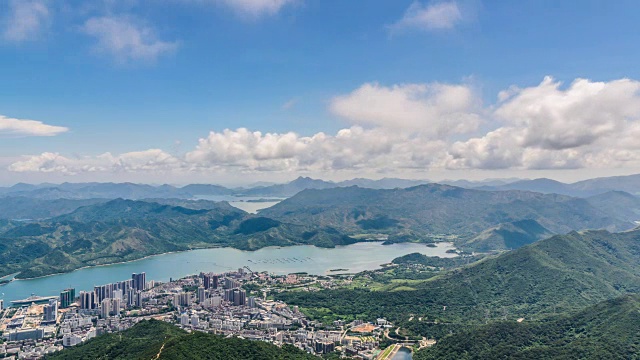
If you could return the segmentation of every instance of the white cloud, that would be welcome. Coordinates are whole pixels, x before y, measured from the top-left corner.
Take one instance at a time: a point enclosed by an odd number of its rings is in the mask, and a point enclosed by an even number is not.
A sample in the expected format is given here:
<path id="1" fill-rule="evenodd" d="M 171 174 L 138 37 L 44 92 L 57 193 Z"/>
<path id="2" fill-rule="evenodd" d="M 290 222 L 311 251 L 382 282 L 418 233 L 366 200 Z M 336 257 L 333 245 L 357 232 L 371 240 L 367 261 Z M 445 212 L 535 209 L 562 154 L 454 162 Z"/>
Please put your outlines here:
<path id="1" fill-rule="evenodd" d="M 606 82 L 595 82 L 584 79 L 576 79 L 565 89 L 561 88 L 562 84 L 547 76 L 538 86 L 521 89 L 513 87 L 499 94 L 500 101 L 493 114 L 501 122 L 498 128 L 480 137 L 457 142 L 450 148 L 447 168 L 510 168 L 539 169 L 623 166 L 639 159 L 634 150 L 640 149 L 640 143 L 637 139 L 640 134 L 640 82 L 627 79 L 623 79 Z"/>
<path id="2" fill-rule="evenodd" d="M 546 77 L 539 85 L 524 88 L 512 87 L 500 94 L 498 104 L 483 108 L 472 90 L 465 85 L 409 84 L 386 87 L 376 84 L 365 84 L 346 95 L 335 98 L 329 106 L 332 111 L 352 122 L 352 126 L 331 134 L 320 132 L 306 137 L 295 132 L 265 133 L 243 128 L 213 132 L 200 139 L 195 147 L 182 156 L 173 156 L 157 149 L 123 154 L 115 156 L 108 153 L 94 157 L 69 158 L 55 153 L 48 153 L 27 157 L 12 164 L 8 169 L 19 172 L 55 172 L 69 174 L 97 172 L 160 172 L 169 174 L 224 173 L 309 173 L 322 174 L 356 172 L 446 171 L 456 169 L 519 170 L 640 168 L 640 82 L 628 79 L 600 82 L 578 79 L 565 88 L 559 82 Z M 477 127 L 482 122 L 483 132 Z"/>
<path id="3" fill-rule="evenodd" d="M 423 4 L 417 1 L 412 3 L 400 20 L 390 26 L 391 30 L 405 30 L 409 29 L 430 30 L 445 30 L 453 28 L 463 20 L 462 14 L 458 5 L 455 1 L 441 2 L 436 2 L 428 4 Z"/>
<path id="4" fill-rule="evenodd" d="M 112 55 L 118 62 L 123 63 L 140 60 L 145 61 L 154 61 L 161 55 L 174 52 L 178 46 L 178 42 L 164 41 L 158 39 L 153 29 L 130 17 L 119 16 L 107 16 L 103 17 L 94 17 L 87 20 L 83 27 L 83 31 L 87 34 L 97 39 L 96 51 Z"/>
<path id="5" fill-rule="evenodd" d="M 233 10 L 242 15 L 254 18 L 267 15 L 274 15 L 287 5 L 294 4 L 297 0 L 216 0 L 232 8 Z"/>
<path id="6" fill-rule="evenodd" d="M 0 115 L 0 135 L 4 134 L 6 135 L 29 136 L 54 136 L 68 131 L 69 129 L 65 127 L 49 125 L 40 121 L 19 119 L 11 118 Z"/>
<path id="7" fill-rule="evenodd" d="M 36 39 L 41 34 L 42 28 L 47 27 L 50 17 L 50 11 L 45 0 L 11 0 L 9 3 L 9 11 L 4 22 L 4 30 L 3 35 L 6 40 L 15 42 L 19 42 Z"/>
<path id="8" fill-rule="evenodd" d="M 9 171 L 20 172 L 31 172 L 60 173 L 68 175 L 74 175 L 79 173 L 92 172 L 118 172 L 122 171 L 126 172 L 149 171 L 157 172 L 160 171 L 170 171 L 178 169 L 181 165 L 180 161 L 176 158 L 158 149 L 152 149 L 144 151 L 125 153 L 117 156 L 107 153 L 94 157 L 69 158 L 56 153 L 45 152 L 39 155 L 29 156 L 22 160 L 14 163 L 9 166 Z"/>
<path id="9" fill-rule="evenodd" d="M 406 84 L 389 87 L 382 86 L 376 83 L 368 83 L 348 94 L 334 98 L 331 102 L 330 109 L 333 113 L 346 119 L 355 124 L 388 127 L 398 130 L 407 129 L 420 132 L 435 137 L 440 137 L 458 133 L 466 133 L 476 129 L 480 122 L 481 102 L 470 87 L 463 85 L 454 85 L 434 83 L 430 84 Z"/>

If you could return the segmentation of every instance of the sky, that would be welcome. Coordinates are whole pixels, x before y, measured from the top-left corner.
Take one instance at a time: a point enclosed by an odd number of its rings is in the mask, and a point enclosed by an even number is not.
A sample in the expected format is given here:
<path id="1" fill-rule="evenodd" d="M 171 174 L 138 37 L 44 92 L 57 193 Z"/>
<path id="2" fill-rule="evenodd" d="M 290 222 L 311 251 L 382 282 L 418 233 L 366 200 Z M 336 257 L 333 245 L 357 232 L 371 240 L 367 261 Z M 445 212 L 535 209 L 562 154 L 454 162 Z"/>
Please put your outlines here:
<path id="1" fill-rule="evenodd" d="M 392 177 L 418 179 L 551 178 L 563 181 L 640 173 L 640 21 L 639 1 L 510 1 L 454 0 L 436 1 L 374 0 L 93 0 L 2 0 L 0 10 L 0 184 L 99 181 L 187 184 L 208 183 L 242 185 L 259 181 L 286 181 L 302 175 L 331 180 Z"/>

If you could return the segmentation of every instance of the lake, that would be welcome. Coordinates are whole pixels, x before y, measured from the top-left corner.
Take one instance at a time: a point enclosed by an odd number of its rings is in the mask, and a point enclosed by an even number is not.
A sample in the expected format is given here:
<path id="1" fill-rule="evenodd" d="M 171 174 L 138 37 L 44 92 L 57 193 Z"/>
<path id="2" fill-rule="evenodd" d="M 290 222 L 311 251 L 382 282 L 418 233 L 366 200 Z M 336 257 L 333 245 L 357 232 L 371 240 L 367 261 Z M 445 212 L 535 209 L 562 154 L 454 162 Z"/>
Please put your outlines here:
<path id="1" fill-rule="evenodd" d="M 220 201 L 227 201 L 230 205 L 252 214 L 257 214 L 259 210 L 261 210 L 275 205 L 285 199 L 269 197 L 267 199 L 264 197 L 249 197 L 245 196 L 239 197 L 235 196 L 215 195 L 200 195 L 193 198 L 196 200 L 207 200 L 219 202 Z M 274 200 L 272 201 L 260 201 L 265 200 Z"/>
<path id="2" fill-rule="evenodd" d="M 450 243 L 440 243 L 433 248 L 420 244 L 409 243 L 385 245 L 380 242 L 364 242 L 328 249 L 305 245 L 286 247 L 269 247 L 254 251 L 245 251 L 229 248 L 202 249 L 176 253 L 163 254 L 125 263 L 85 268 L 68 273 L 27 280 L 17 280 L 0 286 L 0 293 L 4 293 L 5 304 L 12 300 L 23 299 L 34 293 L 41 296 L 58 295 L 63 288 L 71 287 L 76 289 L 76 295 L 81 290 L 92 290 L 94 286 L 129 279 L 132 273 L 146 272 L 148 280 L 167 281 L 171 278 L 175 279 L 200 272 L 215 272 L 220 273 L 246 266 L 255 271 L 267 271 L 278 274 L 286 274 L 296 272 L 307 272 L 313 274 L 337 274 L 341 272 L 329 272 L 335 269 L 349 269 L 343 272 L 356 272 L 375 269 L 399 256 L 417 252 L 430 256 L 449 257 L 457 256 L 446 252 L 454 246 Z"/>
<path id="3" fill-rule="evenodd" d="M 412 358 L 412 351 L 405 347 L 401 347 L 391 360 L 411 360 Z"/>

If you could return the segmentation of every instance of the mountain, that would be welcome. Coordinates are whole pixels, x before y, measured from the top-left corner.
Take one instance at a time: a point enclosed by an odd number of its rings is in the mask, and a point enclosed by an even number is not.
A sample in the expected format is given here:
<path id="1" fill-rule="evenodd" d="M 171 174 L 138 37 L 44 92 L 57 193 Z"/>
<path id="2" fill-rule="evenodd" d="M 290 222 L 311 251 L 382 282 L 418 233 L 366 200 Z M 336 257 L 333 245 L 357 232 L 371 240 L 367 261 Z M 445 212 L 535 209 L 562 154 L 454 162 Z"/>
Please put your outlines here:
<path id="1" fill-rule="evenodd" d="M 519 322 L 511 321 L 499 322 L 479 327 L 471 327 L 451 336 L 444 337 L 433 347 L 418 351 L 414 356 L 415 360 L 433 360 L 507 359 L 634 359 L 640 352 L 640 295 L 627 295 L 611 300 L 605 301 L 573 314 L 558 316 L 539 322 Z"/>
<path id="2" fill-rule="evenodd" d="M 335 228 L 347 234 L 353 235 L 372 233 L 385 233 L 395 238 L 407 240 L 445 235 L 453 235 L 463 239 L 468 239 L 489 228 L 505 223 L 523 220 L 533 220 L 554 233 L 563 233 L 573 230 L 606 228 L 612 230 L 625 230 L 634 227 L 633 223 L 613 218 L 593 207 L 586 200 L 559 195 L 517 191 L 483 191 L 436 184 L 430 184 L 404 189 L 379 190 L 354 187 L 319 190 L 306 190 L 267 209 L 261 210 L 261 215 L 292 224 L 315 224 Z"/>
<path id="3" fill-rule="evenodd" d="M 21 197 L 0 197 L 0 219 L 44 219 L 53 217 L 72 212 L 80 207 L 90 205 L 106 202 L 106 199 L 90 199 L 82 200 L 66 199 L 44 200 L 35 198 Z"/>
<path id="4" fill-rule="evenodd" d="M 466 180 L 448 180 L 438 181 L 438 183 L 448 185 L 469 188 L 495 187 L 496 187 L 524 180 L 519 178 L 505 178 L 503 179 L 488 179 L 476 181 Z"/>
<path id="5" fill-rule="evenodd" d="M 98 198 L 113 199 L 118 198 L 137 199 L 157 197 L 162 198 L 188 198 L 193 196 L 185 191 L 169 185 L 155 186 L 143 184 L 125 183 L 64 183 L 59 185 L 49 184 L 34 185 L 22 184 L 17 184 L 10 188 L 5 188 L 1 193 L 5 196 L 18 196 L 34 198 L 46 200 L 63 198 L 70 199 L 93 199 Z"/>
<path id="6" fill-rule="evenodd" d="M 206 195 L 210 196 L 223 195 L 234 195 L 235 191 L 219 185 L 205 184 L 191 184 L 180 188 L 180 190 L 191 195 Z"/>
<path id="7" fill-rule="evenodd" d="M 356 241 L 333 229 L 306 225 L 296 225 L 248 214 L 222 201 L 211 208 L 191 208 L 141 201 L 117 199 L 107 202 L 81 207 L 71 213 L 36 222 L 8 222 L 0 227 L 0 276 L 19 272 L 18 278 L 27 278 L 74 270 L 81 267 L 134 260 L 145 256 L 175 251 L 221 246 L 229 246 L 245 250 L 253 250 L 268 246 L 284 246 L 300 244 L 309 244 L 324 247 L 349 244 Z"/>
<path id="8" fill-rule="evenodd" d="M 379 189 L 384 189 L 405 188 L 412 187 L 429 183 L 431 181 L 425 180 L 412 180 L 393 178 L 383 178 L 378 180 L 374 180 L 362 178 L 354 178 L 356 179 L 342 181 L 335 184 L 339 187 L 345 187 L 356 186 L 364 188 Z"/>
<path id="9" fill-rule="evenodd" d="M 635 196 L 625 192 L 619 191 L 610 191 L 605 193 L 593 196 L 586 199 L 591 205 L 598 209 L 615 217 L 626 221 L 635 222 L 640 220 L 640 197 Z"/>
<path id="10" fill-rule="evenodd" d="M 584 195 L 581 191 L 573 190 L 570 185 L 555 180 L 544 178 L 540 178 L 538 179 L 518 181 L 498 186 L 484 186 L 479 189 L 492 190 L 511 190 L 530 191 L 548 194 L 551 193 L 572 196 L 579 196 Z"/>
<path id="11" fill-rule="evenodd" d="M 485 252 L 499 250 L 512 250 L 548 237 L 554 234 L 533 220 L 522 220 L 518 221 L 500 224 L 484 231 L 475 237 L 458 245 L 463 248 L 469 248 L 481 252 Z"/>
<path id="12" fill-rule="evenodd" d="M 572 188 L 580 190 L 586 193 L 590 193 L 597 194 L 609 191 L 624 191 L 636 195 L 640 195 L 640 174 L 625 176 L 605 177 L 585 180 L 571 184 Z"/>
<path id="13" fill-rule="evenodd" d="M 315 292 L 289 293 L 278 294 L 276 298 L 297 306 L 311 316 L 351 319 L 355 316 L 374 319 L 378 317 L 384 317 L 412 334 L 440 338 L 469 326 L 507 318 L 514 320 L 519 318 L 541 321 L 553 314 L 580 310 L 598 303 L 628 294 L 640 293 L 640 229 L 621 233 L 610 233 L 606 231 L 587 231 L 554 236 L 493 257 L 487 257 L 470 265 L 449 271 L 424 281 L 394 282 L 397 288 L 376 291 L 365 288 L 326 290 Z M 406 257 L 403 262 L 411 262 L 411 257 Z M 414 260 L 420 261 L 420 257 L 413 256 Z"/>
<path id="14" fill-rule="evenodd" d="M 289 183 L 246 189 L 241 190 L 241 195 L 246 196 L 258 196 L 281 197 L 290 197 L 305 189 L 325 189 L 337 186 L 334 183 L 321 180 L 313 179 L 306 177 L 299 177 Z"/>
<path id="15" fill-rule="evenodd" d="M 156 320 L 143 320 L 123 332 L 102 335 L 94 338 L 83 344 L 54 353 L 44 358 L 48 360 L 65 359 L 63 360 L 118 359 L 124 360 L 135 359 L 194 359 L 249 359 L 272 360 L 312 360 L 318 358 L 303 351 L 291 345 L 285 345 L 281 347 L 262 341 L 254 341 L 233 337 L 226 337 L 198 332 L 189 333 L 171 324 Z"/>
<path id="16" fill-rule="evenodd" d="M 605 193 L 612 191 L 621 191 L 636 195 L 640 195 L 640 174 L 635 175 L 598 178 L 586 180 L 568 184 L 549 179 L 543 178 L 532 180 L 523 180 L 503 185 L 478 187 L 479 189 L 495 191 L 496 190 L 514 190 L 531 191 L 543 193 L 553 193 L 578 197 L 588 197 Z"/>

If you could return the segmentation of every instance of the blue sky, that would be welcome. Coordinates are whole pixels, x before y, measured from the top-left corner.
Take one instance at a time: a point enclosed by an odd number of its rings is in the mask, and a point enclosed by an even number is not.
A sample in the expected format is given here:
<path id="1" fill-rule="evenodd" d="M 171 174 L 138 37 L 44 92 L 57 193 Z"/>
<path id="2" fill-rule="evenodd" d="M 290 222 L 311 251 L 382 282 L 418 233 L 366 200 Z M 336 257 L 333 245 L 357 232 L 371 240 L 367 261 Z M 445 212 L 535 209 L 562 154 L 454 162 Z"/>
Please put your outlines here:
<path id="1" fill-rule="evenodd" d="M 121 0 L 85 1 L 7 0 L 0 5 L 0 183 L 105 180 L 115 181 L 236 183 L 246 180 L 284 180 L 303 175 L 337 179 L 353 177 L 472 178 L 515 176 L 548 176 L 563 180 L 638 172 L 640 161 L 632 136 L 640 133 L 638 45 L 638 2 L 478 1 L 200 0 Z"/>

